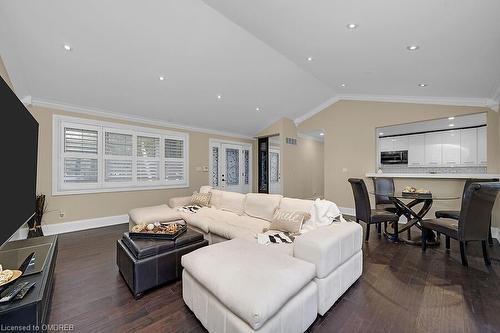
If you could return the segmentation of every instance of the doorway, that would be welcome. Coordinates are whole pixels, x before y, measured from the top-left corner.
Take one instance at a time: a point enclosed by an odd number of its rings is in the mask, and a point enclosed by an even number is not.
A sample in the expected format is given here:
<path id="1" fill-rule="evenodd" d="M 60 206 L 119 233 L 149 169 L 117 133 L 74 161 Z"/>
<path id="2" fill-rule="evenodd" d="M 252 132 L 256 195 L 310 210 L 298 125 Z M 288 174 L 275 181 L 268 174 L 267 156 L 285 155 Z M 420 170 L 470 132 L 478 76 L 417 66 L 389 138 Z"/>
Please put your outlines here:
<path id="1" fill-rule="evenodd" d="M 222 190 L 243 193 L 247 193 L 251 191 L 252 177 L 252 148 L 251 144 L 211 139 L 210 138 L 209 161 L 209 183 L 212 187 Z"/>
<path id="2" fill-rule="evenodd" d="M 281 179 L 281 162 L 282 162 L 280 150 L 280 136 L 269 137 L 269 194 L 282 194 Z"/>

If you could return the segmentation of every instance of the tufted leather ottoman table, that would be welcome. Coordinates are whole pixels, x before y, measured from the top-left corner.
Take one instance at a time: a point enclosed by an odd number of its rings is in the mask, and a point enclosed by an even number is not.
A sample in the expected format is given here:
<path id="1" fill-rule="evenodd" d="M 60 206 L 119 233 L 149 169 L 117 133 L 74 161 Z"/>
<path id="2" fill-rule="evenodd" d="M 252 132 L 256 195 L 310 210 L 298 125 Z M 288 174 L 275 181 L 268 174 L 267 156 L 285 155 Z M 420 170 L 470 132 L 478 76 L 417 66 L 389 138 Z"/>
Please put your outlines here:
<path id="1" fill-rule="evenodd" d="M 117 241 L 117 264 L 120 272 L 136 300 L 146 291 L 161 285 L 181 278 L 182 269 L 181 262 L 182 256 L 208 244 L 201 233 L 189 229 L 174 240 L 136 239 L 131 239 L 127 231 L 121 239 Z"/>

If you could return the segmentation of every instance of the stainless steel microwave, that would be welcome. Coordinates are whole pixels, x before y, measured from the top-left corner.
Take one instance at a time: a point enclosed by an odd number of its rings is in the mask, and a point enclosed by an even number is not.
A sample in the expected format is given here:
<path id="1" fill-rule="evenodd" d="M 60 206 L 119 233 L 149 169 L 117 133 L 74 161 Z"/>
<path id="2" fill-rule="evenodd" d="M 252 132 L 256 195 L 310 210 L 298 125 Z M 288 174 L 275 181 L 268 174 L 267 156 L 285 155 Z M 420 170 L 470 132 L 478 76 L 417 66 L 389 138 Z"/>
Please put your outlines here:
<path id="1" fill-rule="evenodd" d="M 381 164 L 408 164 L 408 152 L 407 150 L 403 150 L 401 151 L 391 151 L 381 152 Z"/>

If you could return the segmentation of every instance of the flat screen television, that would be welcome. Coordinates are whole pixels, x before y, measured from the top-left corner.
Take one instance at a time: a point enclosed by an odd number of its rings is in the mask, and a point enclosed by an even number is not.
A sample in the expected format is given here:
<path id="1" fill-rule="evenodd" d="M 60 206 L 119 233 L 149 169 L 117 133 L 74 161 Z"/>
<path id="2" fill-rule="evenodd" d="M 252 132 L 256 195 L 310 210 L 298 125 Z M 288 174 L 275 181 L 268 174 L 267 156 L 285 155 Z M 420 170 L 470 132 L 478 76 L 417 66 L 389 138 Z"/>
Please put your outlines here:
<path id="1" fill-rule="evenodd" d="M 35 212 L 37 165 L 38 135 L 38 123 L 2 78 L 0 76 L 0 109 L 3 119 L 0 132 L 2 145 L 1 173 L 2 177 L 0 189 L 2 193 L 1 199 L 0 236 L 0 249 L 18 229 L 33 217 Z"/>

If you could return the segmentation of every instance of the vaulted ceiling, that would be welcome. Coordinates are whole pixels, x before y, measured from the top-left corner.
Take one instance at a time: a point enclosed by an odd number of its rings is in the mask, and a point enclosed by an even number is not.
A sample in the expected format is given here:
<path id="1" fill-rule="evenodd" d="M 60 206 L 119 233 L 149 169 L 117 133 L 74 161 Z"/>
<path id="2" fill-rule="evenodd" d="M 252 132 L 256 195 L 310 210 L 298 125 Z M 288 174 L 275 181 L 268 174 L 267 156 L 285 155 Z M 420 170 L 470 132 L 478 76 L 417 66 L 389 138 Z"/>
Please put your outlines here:
<path id="1" fill-rule="evenodd" d="M 364 99 L 403 99 L 426 102 L 441 101 L 467 105 L 490 105 L 500 98 L 500 0 L 459 1 L 453 0 L 392 0 L 374 1 L 352 0 L 244 0 L 166 0 L 124 1 L 0 0 L 0 53 L 19 96 L 31 96 L 35 103 L 108 112 L 191 126 L 252 135 L 281 117 L 297 118 L 337 98 Z M 418 45 L 416 52 L 407 50 L 409 45 Z M 358 24 L 355 29 L 348 29 L 348 23 Z M 64 50 L 65 43 L 71 47 L 71 51 Z"/>

